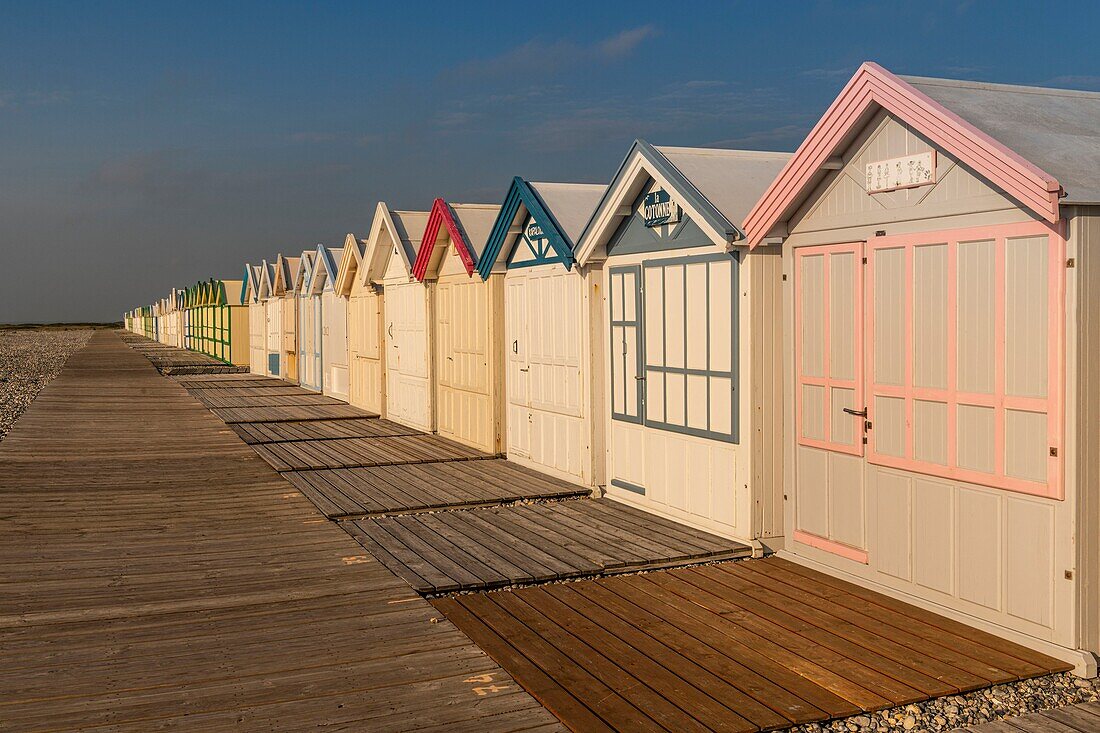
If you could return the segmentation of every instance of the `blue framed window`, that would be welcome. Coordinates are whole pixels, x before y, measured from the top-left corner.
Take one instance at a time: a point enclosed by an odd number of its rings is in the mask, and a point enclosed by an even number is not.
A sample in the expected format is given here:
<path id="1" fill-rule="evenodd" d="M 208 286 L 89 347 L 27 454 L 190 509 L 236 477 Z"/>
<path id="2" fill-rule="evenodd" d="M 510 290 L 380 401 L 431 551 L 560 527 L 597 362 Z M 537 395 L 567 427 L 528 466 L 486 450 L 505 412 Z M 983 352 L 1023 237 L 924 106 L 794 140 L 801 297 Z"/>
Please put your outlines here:
<path id="1" fill-rule="evenodd" d="M 739 441 L 738 358 L 738 258 L 724 253 L 643 261 L 642 303 L 643 343 L 644 425 L 656 428 L 728 442 Z"/>

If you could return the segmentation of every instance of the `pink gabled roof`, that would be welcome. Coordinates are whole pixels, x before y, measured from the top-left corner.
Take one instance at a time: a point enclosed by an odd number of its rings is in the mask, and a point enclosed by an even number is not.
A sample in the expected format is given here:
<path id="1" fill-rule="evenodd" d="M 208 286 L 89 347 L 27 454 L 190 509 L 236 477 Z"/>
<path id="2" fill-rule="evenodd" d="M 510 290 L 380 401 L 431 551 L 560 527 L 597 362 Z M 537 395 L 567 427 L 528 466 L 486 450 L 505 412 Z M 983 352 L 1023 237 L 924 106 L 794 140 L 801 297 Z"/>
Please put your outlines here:
<path id="1" fill-rule="evenodd" d="M 433 203 L 425 230 L 421 240 L 421 245 L 414 263 L 413 274 L 416 279 L 422 281 L 426 278 L 427 272 L 441 227 L 445 226 L 468 274 L 472 276 L 475 265 L 472 249 L 457 224 L 449 207 L 443 198 L 437 198 Z"/>
<path id="2" fill-rule="evenodd" d="M 874 63 L 868 62 L 861 66 L 799 147 L 793 156 L 748 214 L 743 226 L 748 244 L 753 247 L 759 244 L 779 222 L 784 221 L 799 204 L 825 162 L 840 151 L 877 107 L 881 107 L 903 119 L 931 141 L 957 157 L 1036 214 L 1051 222 L 1058 221 L 1061 186 L 1055 178 L 897 76 Z"/>

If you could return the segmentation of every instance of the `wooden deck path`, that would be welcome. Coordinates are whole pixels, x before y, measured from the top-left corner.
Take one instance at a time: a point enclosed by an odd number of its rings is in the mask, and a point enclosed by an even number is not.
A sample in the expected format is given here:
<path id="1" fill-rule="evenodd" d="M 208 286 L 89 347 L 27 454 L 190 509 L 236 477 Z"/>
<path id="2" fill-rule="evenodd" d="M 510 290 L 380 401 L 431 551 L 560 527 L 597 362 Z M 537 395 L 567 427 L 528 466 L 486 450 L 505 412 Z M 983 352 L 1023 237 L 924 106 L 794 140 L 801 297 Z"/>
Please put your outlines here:
<path id="1" fill-rule="evenodd" d="M 379 515 L 402 514 L 490 505 L 502 505 L 524 500 L 577 498 L 589 496 L 589 489 L 550 478 L 502 459 L 490 459 L 471 464 L 462 462 L 437 462 L 412 465 L 291 472 L 282 474 L 316 505 L 329 519 L 344 519 Z"/>
<path id="2" fill-rule="evenodd" d="M 321 469 L 384 466 L 436 462 L 479 460 L 493 457 L 431 433 L 410 435 L 299 441 L 262 444 L 252 446 L 262 458 L 279 471 L 300 471 Z"/>
<path id="3" fill-rule="evenodd" d="M 367 550 L 419 592 L 432 595 L 465 590 L 485 590 L 513 585 L 633 571 L 749 556 L 751 547 L 698 531 L 604 498 L 572 501 L 386 517 L 352 522 L 348 528 Z"/>
<path id="4" fill-rule="evenodd" d="M 271 388 L 238 388 L 243 389 L 259 390 L 265 393 L 261 395 L 253 394 L 224 394 L 229 390 L 215 390 L 205 389 L 193 390 L 194 396 L 210 408 L 270 407 L 280 407 L 310 405 L 339 405 L 346 404 L 331 397 L 301 389 L 289 394 L 270 394 Z"/>
<path id="5" fill-rule="evenodd" d="M 212 412 L 228 424 L 243 423 L 296 422 L 314 420 L 330 420 L 375 417 L 379 415 L 342 403 L 334 404 L 287 406 L 283 407 L 267 406 L 228 408 L 212 408 Z"/>
<path id="6" fill-rule="evenodd" d="M 230 424 L 262 458 L 279 471 L 331 520 L 361 520 L 345 526 L 366 548 L 420 592 L 432 595 L 460 590 L 493 588 L 748 556 L 750 547 L 709 535 L 610 501 L 560 501 L 590 496 L 590 490 L 488 455 L 436 435 L 411 431 L 379 418 L 274 422 L 231 422 L 229 410 L 270 409 L 274 399 L 260 378 L 256 387 L 224 386 L 218 379 L 186 380 L 189 391 Z M 301 405 L 294 407 L 315 418 L 327 405 Z M 534 506 L 516 506 L 534 500 L 555 502 Z M 349 436 L 348 431 L 365 431 L 365 436 Z"/>
<path id="7" fill-rule="evenodd" d="M 313 421 L 270 423 L 237 423 L 230 426 L 241 438 L 244 442 L 250 445 L 319 440 L 338 440 L 348 438 L 386 437 L 422 434 L 418 430 L 381 418 L 365 418 L 328 421 Z"/>
<path id="8" fill-rule="evenodd" d="M 1067 669 L 1066 664 L 937 615 L 776 558 L 437 599 L 432 602 L 574 731 L 755 731 L 842 717 Z"/>
<path id="9" fill-rule="evenodd" d="M 1083 703 L 1076 705 L 1062 707 L 965 728 L 956 729 L 956 733 L 1100 733 L 1100 703 Z"/>
<path id="10" fill-rule="evenodd" d="M 562 727 L 495 663 L 441 615 L 329 521 L 202 406 L 111 333 L 99 331 L 46 388 L 0 444 L 0 692 L 0 729 L 24 732 L 67 730 L 304 730 L 557 731 Z"/>
<path id="11" fill-rule="evenodd" d="M 228 364 L 208 355 L 164 344 L 136 334 L 125 332 L 121 336 L 122 340 L 134 350 L 144 355 L 162 374 L 172 375 L 232 374 L 246 372 L 248 368 Z"/>

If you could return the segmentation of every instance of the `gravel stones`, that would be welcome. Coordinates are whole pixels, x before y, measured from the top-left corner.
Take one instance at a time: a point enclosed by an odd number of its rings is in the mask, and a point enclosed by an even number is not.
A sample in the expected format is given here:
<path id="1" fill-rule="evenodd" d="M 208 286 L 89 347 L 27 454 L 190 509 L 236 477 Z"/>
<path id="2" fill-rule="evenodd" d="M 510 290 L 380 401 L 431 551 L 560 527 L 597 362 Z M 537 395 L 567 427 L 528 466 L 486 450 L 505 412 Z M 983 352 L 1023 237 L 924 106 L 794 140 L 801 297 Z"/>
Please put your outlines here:
<path id="1" fill-rule="evenodd" d="M 1058 707 L 1100 700 L 1100 679 L 1085 680 L 1067 673 L 1052 675 L 1000 685 L 960 695 L 942 697 L 918 703 L 820 724 L 808 724 L 789 729 L 795 733 L 863 733 L 873 731 L 894 731 L 933 732 L 950 731 L 992 721 Z"/>
<path id="2" fill-rule="evenodd" d="M 62 329 L 0 329 L 0 440 L 9 432 L 14 422 L 30 404 L 46 384 L 58 375 L 70 355 L 84 346 L 94 331 L 87 329 L 72 330 Z"/>

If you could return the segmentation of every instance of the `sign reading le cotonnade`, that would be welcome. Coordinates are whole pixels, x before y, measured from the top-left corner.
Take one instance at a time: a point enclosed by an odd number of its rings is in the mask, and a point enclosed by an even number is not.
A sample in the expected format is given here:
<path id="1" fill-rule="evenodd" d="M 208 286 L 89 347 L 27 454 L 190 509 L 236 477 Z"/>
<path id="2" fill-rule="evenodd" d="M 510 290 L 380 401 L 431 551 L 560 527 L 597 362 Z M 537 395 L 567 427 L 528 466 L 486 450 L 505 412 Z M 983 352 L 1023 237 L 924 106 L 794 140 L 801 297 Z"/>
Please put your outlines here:
<path id="1" fill-rule="evenodd" d="M 933 184 L 936 180 L 935 173 L 936 160 L 935 151 L 925 152 L 866 164 L 866 190 L 870 193 L 884 192 Z"/>
<path id="2" fill-rule="evenodd" d="M 649 228 L 678 223 L 681 219 L 682 209 L 671 197 L 669 193 L 663 188 L 658 188 L 645 195 L 643 203 L 643 217 L 645 226 Z"/>

